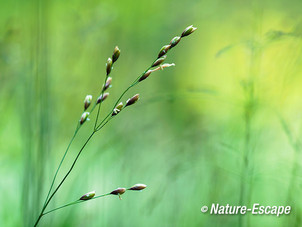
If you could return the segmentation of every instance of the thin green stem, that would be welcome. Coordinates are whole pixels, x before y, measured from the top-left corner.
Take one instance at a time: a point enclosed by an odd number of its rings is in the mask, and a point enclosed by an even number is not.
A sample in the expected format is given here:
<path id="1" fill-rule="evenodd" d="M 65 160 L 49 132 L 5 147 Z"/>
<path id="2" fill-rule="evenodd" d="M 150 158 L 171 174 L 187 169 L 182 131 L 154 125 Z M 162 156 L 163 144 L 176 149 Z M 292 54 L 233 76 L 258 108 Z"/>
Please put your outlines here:
<path id="1" fill-rule="evenodd" d="M 57 169 L 53 179 L 49 190 L 43 206 L 44 207 L 48 199 L 52 189 L 58 173 L 60 169 L 63 162 L 64 161 L 70 147 L 78 132 L 81 126 L 78 122 L 77 127 L 75 131 L 73 136 L 68 145 Z M 91 109 L 90 114 L 92 113 L 95 108 L 97 104 L 97 100 Z"/>
<path id="2" fill-rule="evenodd" d="M 94 130 L 95 130 L 97 125 L 100 111 L 102 103 L 102 101 L 100 101 L 98 108 L 97 114 L 94 126 Z M 106 75 L 105 80 L 103 84 L 103 86 L 101 94 L 99 97 L 103 97 L 105 89 L 107 78 L 108 80 L 108 75 Z"/>
<path id="3" fill-rule="evenodd" d="M 42 217 L 43 215 L 43 213 L 46 208 L 53 197 L 59 189 L 70 173 L 74 167 L 79 157 L 83 150 L 86 146 L 95 133 L 97 131 L 93 131 L 84 144 L 77 155 L 72 165 L 69 170 L 54 191 L 50 196 L 46 203 L 43 207 L 37 220 L 34 226 L 38 226 L 37 225 Z"/>
<path id="4" fill-rule="evenodd" d="M 96 129 L 95 133 L 96 132 L 102 129 L 112 118 L 110 118 L 104 123 L 102 123 L 104 124 L 97 129 Z"/>
<path id="5" fill-rule="evenodd" d="M 48 199 L 52 189 L 58 173 L 65 158 L 71 145 L 77 134 L 80 128 L 80 124 L 78 124 L 73 136 L 69 144 L 68 145 L 66 150 L 63 156 L 57 169 L 53 179 L 49 190 L 43 206 L 44 207 Z"/>
<path id="6" fill-rule="evenodd" d="M 44 212 L 49 203 L 54 196 L 57 192 L 70 173 L 74 167 L 79 157 L 83 150 L 91 139 L 96 132 L 102 128 L 108 123 L 110 119 L 108 119 L 103 125 L 102 124 L 98 130 L 94 130 L 88 138 L 80 150 L 75 159 L 72 165 L 69 170 L 54 191 L 51 195 L 48 200 L 43 207 L 37 220 L 34 226 L 36 227 L 40 220 L 44 214 Z"/>
<path id="7" fill-rule="evenodd" d="M 95 131 L 93 131 L 84 144 L 78 153 L 72 165 L 69 170 L 61 181 L 59 185 L 57 186 L 55 190 L 51 195 L 47 203 L 46 204 L 47 206 L 48 204 L 52 198 L 56 193 L 66 179 L 74 167 L 79 157 L 83 150 L 86 146 L 95 133 Z"/>
<path id="8" fill-rule="evenodd" d="M 43 213 L 43 215 L 46 215 L 47 214 L 63 208 L 73 205 L 83 202 L 83 200 L 78 200 L 73 202 L 62 206 L 51 210 L 47 212 Z"/>
<path id="9" fill-rule="evenodd" d="M 91 200 L 103 197 L 110 195 L 110 193 L 106 193 L 108 194 L 102 194 L 104 195 L 97 196 L 88 200 L 77 200 L 75 201 L 64 205 L 51 210 L 44 213 L 42 214 L 45 215 L 47 214 L 55 211 L 69 206 L 74 205 L 85 202 L 91 201 Z"/>

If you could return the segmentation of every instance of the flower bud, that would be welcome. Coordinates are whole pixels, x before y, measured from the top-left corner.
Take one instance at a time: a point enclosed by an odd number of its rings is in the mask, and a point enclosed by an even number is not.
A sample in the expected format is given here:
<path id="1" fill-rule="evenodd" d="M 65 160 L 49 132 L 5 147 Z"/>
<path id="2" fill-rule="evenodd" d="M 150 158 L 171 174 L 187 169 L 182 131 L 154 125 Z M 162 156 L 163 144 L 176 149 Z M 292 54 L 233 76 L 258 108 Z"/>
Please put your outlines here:
<path id="1" fill-rule="evenodd" d="M 80 124 L 82 125 L 86 120 L 90 120 L 88 119 L 89 113 L 90 112 L 84 112 L 81 117 L 80 120 Z"/>
<path id="2" fill-rule="evenodd" d="M 189 35 L 194 32 L 197 28 L 193 27 L 193 25 L 192 25 L 188 27 L 183 31 L 183 32 L 181 36 L 182 37 L 188 36 Z"/>
<path id="3" fill-rule="evenodd" d="M 118 59 L 120 55 L 120 51 L 118 47 L 119 46 L 116 46 L 113 53 L 112 58 L 113 64 L 116 60 L 117 62 L 117 58 Z"/>
<path id="4" fill-rule="evenodd" d="M 92 199 L 95 195 L 95 191 L 94 191 L 87 193 L 80 198 L 80 200 L 87 200 Z"/>
<path id="5" fill-rule="evenodd" d="M 179 36 L 177 36 L 173 38 L 170 42 L 171 48 L 176 46 L 179 42 L 181 39 Z"/>
<path id="6" fill-rule="evenodd" d="M 158 59 L 159 58 L 166 54 L 167 53 L 171 46 L 172 45 L 166 45 L 162 47 L 158 55 Z"/>
<path id="7" fill-rule="evenodd" d="M 152 70 L 149 70 L 143 74 L 139 79 L 138 81 L 140 82 L 141 81 L 145 80 L 152 72 Z"/>
<path id="8" fill-rule="evenodd" d="M 132 98 L 131 98 L 126 101 L 126 103 L 125 107 L 128 106 L 129 106 L 135 103 L 139 100 L 139 94 L 134 95 Z"/>
<path id="9" fill-rule="evenodd" d="M 109 95 L 109 93 L 105 93 L 101 95 L 100 95 L 98 99 L 97 100 L 97 104 L 98 104 L 104 101 Z"/>
<path id="10" fill-rule="evenodd" d="M 126 190 L 126 188 L 118 188 L 114 190 L 109 194 L 116 195 L 118 195 L 120 199 L 121 199 L 120 195 L 124 194 Z"/>
<path id="11" fill-rule="evenodd" d="M 166 55 L 163 56 L 159 58 L 153 63 L 151 67 L 154 67 L 159 65 L 164 62 L 165 58 L 166 60 Z"/>
<path id="12" fill-rule="evenodd" d="M 135 185 L 128 189 L 128 190 L 132 190 L 139 191 L 145 189 L 147 186 L 144 184 L 135 184 Z"/>
<path id="13" fill-rule="evenodd" d="M 103 87 L 103 91 L 107 90 L 110 86 L 112 81 L 112 78 L 110 77 L 108 77 L 104 86 Z"/>
<path id="14" fill-rule="evenodd" d="M 87 95 L 85 98 L 84 103 L 84 110 L 86 110 L 90 105 L 92 100 L 92 96 L 91 95 Z"/>
<path id="15" fill-rule="evenodd" d="M 112 59 L 110 58 L 108 58 L 106 65 L 106 69 L 107 77 L 110 73 L 112 68 Z"/>

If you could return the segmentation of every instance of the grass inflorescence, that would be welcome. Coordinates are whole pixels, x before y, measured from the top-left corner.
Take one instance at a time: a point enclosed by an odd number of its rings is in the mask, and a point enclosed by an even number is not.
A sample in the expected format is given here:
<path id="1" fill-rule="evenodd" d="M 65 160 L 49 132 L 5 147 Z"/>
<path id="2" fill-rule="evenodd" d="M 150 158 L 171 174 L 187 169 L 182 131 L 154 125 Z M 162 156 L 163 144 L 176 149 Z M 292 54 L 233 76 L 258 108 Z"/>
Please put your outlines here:
<path id="1" fill-rule="evenodd" d="M 116 101 L 112 108 L 103 119 L 100 120 L 100 112 L 103 102 L 109 98 L 109 90 L 114 79 L 110 76 L 113 69 L 113 65 L 116 63 L 120 56 L 121 50 L 116 46 L 114 49 L 112 56 L 108 58 L 105 69 L 106 73 L 103 84 L 98 97 L 93 101 L 92 95 L 87 95 L 84 100 L 84 106 L 83 111 L 77 124 L 76 129 L 68 145 L 56 171 L 47 194 L 44 204 L 34 225 L 37 226 L 43 216 L 63 208 L 95 199 L 111 195 L 117 195 L 121 200 L 121 196 L 128 190 L 133 191 L 140 191 L 146 188 L 146 185 L 142 184 L 137 184 L 127 189 L 125 188 L 118 188 L 108 193 L 96 196 L 95 191 L 90 192 L 85 194 L 78 199 L 72 202 L 48 211 L 46 209 L 60 188 L 75 166 L 81 154 L 86 146 L 95 134 L 99 131 L 126 108 L 126 107 L 134 105 L 140 98 L 139 93 L 133 96 L 128 98 L 124 105 L 121 101 L 122 99 L 128 91 L 149 77 L 153 72 L 167 68 L 176 65 L 173 63 L 164 63 L 167 57 L 167 53 L 179 43 L 181 39 L 193 33 L 197 29 L 191 25 L 182 32 L 181 36 L 177 36 L 172 39 L 169 44 L 165 45 L 161 48 L 157 57 L 147 69 L 140 75 L 124 90 Z M 70 167 L 59 184 L 55 187 L 55 181 L 71 145 L 79 131 L 90 119 L 90 117 L 96 108 L 98 110 L 95 118 L 93 130 L 78 152 Z"/>

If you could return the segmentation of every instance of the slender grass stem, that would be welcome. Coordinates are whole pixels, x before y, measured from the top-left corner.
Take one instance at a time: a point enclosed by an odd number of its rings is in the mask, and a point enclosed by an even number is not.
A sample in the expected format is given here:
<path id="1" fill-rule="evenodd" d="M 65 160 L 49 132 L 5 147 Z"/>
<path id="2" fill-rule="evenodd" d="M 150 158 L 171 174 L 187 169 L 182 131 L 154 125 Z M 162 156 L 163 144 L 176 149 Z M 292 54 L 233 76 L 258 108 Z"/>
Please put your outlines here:
<path id="1" fill-rule="evenodd" d="M 51 185 L 46 198 L 43 206 L 44 207 L 48 199 L 52 189 L 58 173 L 64 160 L 65 160 L 65 158 L 68 152 L 70 147 L 74 140 L 81 126 L 78 122 L 75 132 L 74 133 L 74 134 L 69 143 L 62 158 L 58 167 L 53 178 Z M 95 103 L 90 112 L 91 114 L 95 108 L 97 104 L 98 103 Z"/>
<path id="2" fill-rule="evenodd" d="M 72 165 L 69 170 L 54 191 L 50 196 L 46 203 L 43 207 L 37 220 L 34 226 L 38 226 L 37 225 L 42 217 L 43 215 L 43 213 L 46 208 L 53 197 L 59 189 L 70 173 L 74 167 L 79 157 L 83 150 L 91 139 L 95 133 L 97 131 L 93 131 L 84 144 L 77 155 Z"/>
<path id="3" fill-rule="evenodd" d="M 58 173 L 65 158 L 71 145 L 77 134 L 80 128 L 80 124 L 78 124 L 73 136 L 69 144 L 68 145 L 66 150 L 64 154 L 56 171 L 53 179 L 49 190 L 43 206 L 44 207 L 48 199 L 52 189 Z"/>
<path id="4" fill-rule="evenodd" d="M 50 196 L 49 198 L 43 207 L 37 220 L 34 226 L 36 227 L 40 220 L 44 214 L 44 212 L 48 205 L 51 200 L 57 192 L 63 183 L 71 172 L 75 165 L 79 157 L 83 150 L 91 139 L 96 132 L 101 129 L 108 123 L 110 119 L 108 119 L 104 124 L 100 126 L 98 130 L 94 130 L 88 138 L 78 153 L 73 163 L 68 171 L 64 177 L 54 191 Z"/>
<path id="5" fill-rule="evenodd" d="M 77 200 L 75 201 L 64 205 L 51 210 L 44 213 L 42 214 L 45 215 L 55 211 L 69 206 L 74 205 L 85 202 L 91 201 L 91 200 L 103 197 L 110 195 L 110 193 L 108 193 L 106 194 L 100 195 L 95 197 L 88 200 Z"/>
<path id="6" fill-rule="evenodd" d="M 97 113 L 95 122 L 94 126 L 94 130 L 96 129 L 98 121 L 100 111 L 102 103 L 102 100 L 99 104 Z M 100 97 L 103 97 L 105 89 L 104 89 L 106 84 L 107 78 L 108 80 L 108 75 L 105 76 L 105 82 L 104 80 L 102 91 L 100 95 L 102 96 Z"/>
<path id="7" fill-rule="evenodd" d="M 81 126 L 79 123 L 78 123 L 75 131 L 73 136 L 70 141 L 64 154 L 56 171 L 54 176 L 49 190 L 43 206 L 44 207 L 48 199 L 52 189 L 58 173 L 64 160 L 65 160 L 65 158 L 68 152 L 70 147 L 74 140 Z M 97 104 L 97 100 L 91 109 L 90 114 L 92 113 L 96 106 Z M 98 116 L 99 114 L 99 109 L 98 111 Z M 103 95 L 103 92 L 102 93 Z M 100 107 L 99 108 L 100 110 Z"/>

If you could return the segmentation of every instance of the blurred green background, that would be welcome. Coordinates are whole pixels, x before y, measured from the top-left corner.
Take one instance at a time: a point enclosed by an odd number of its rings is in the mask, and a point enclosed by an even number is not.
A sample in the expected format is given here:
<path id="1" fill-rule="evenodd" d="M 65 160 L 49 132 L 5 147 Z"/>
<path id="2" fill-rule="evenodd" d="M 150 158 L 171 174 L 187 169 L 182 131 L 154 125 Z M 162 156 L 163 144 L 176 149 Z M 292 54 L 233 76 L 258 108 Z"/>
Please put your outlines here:
<path id="1" fill-rule="evenodd" d="M 105 75 L 105 63 L 117 44 L 121 50 L 121 55 L 112 72 L 113 86 L 110 90 L 111 95 L 103 106 L 103 115 L 110 109 L 121 92 L 141 73 L 147 68 L 156 57 L 160 48 L 182 32 L 185 27 L 191 24 L 199 28 L 192 35 L 182 40 L 168 55 L 166 62 L 174 62 L 176 66 L 154 74 L 127 94 L 122 101 L 138 92 L 142 99 L 134 106 L 125 110 L 112 121 L 88 144 L 75 168 L 47 209 L 56 207 L 75 200 L 87 192 L 94 190 L 99 194 L 107 193 L 118 187 L 129 187 L 136 183 L 148 184 L 148 188 L 142 192 L 127 192 L 121 201 L 116 197 L 105 197 L 72 207 L 66 208 L 43 217 L 39 226 L 302 226 L 301 172 L 302 96 L 302 0 L 253 1 L 223 0 L 155 1 L 92 1 L 74 0 L 70 1 L 14 0 L 0 2 L 0 175 L 0 226 L 32 226 L 40 210 L 55 171 L 73 133 L 82 111 L 84 97 L 88 94 L 97 96 Z M 201 213 L 200 208 L 213 203 L 250 206 L 254 203 L 265 205 L 292 205 L 292 214 L 279 217 L 269 215 L 213 215 Z M 90 121 L 78 135 L 60 172 L 58 180 L 64 176 L 77 152 L 89 134 L 94 121 Z"/>

